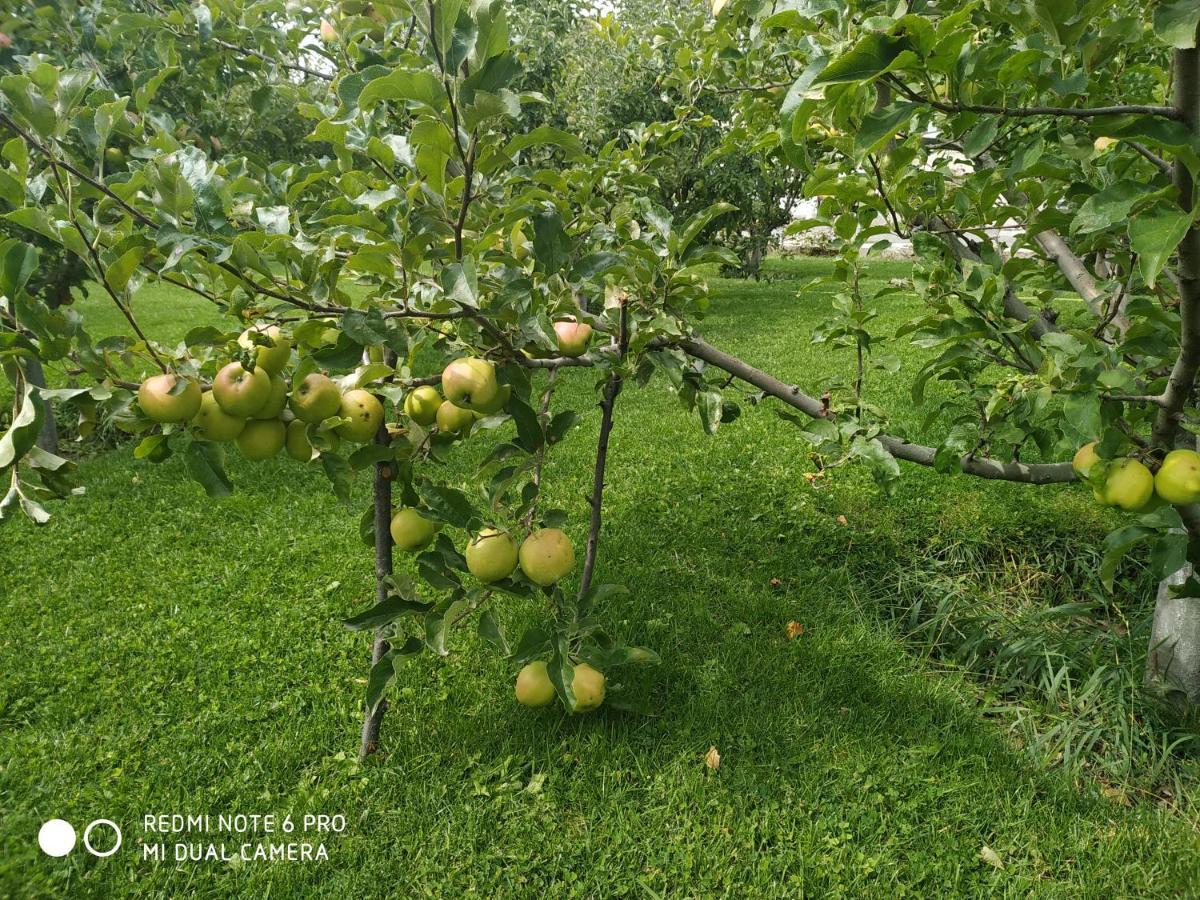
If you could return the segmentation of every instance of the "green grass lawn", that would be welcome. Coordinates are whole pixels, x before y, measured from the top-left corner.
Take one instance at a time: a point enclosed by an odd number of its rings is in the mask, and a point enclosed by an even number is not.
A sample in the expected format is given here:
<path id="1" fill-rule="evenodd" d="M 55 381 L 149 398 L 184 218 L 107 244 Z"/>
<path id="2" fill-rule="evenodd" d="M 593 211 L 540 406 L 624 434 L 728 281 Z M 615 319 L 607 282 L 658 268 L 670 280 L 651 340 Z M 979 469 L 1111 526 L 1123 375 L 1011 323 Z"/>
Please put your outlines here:
<path id="1" fill-rule="evenodd" d="M 368 648 L 365 636 L 344 632 L 338 619 L 371 603 L 371 560 L 356 531 L 370 486 L 360 477 L 352 512 L 338 505 L 322 475 L 284 460 L 230 467 L 240 491 L 224 501 L 208 501 L 175 459 L 155 467 L 119 449 L 82 465 L 86 495 L 55 507 L 50 525 L 8 524 L 0 540 L 0 895 L 61 897 L 700 896 L 1183 896 L 1200 883 L 1193 758 L 1158 753 L 1153 774 L 1131 757 L 1121 779 L 1110 733 L 1143 728 L 1142 745 L 1165 737 L 1133 699 L 1128 720 L 1105 720 L 1119 711 L 1023 684 L 1000 683 L 897 616 L 951 583 L 964 612 L 1024 627 L 1051 602 L 1086 601 L 1136 620 L 1146 612 L 1144 596 L 1101 597 L 1081 569 L 1112 522 L 1077 487 L 1027 488 L 909 469 L 890 498 L 862 470 L 840 470 L 815 489 L 801 475 L 812 467 L 806 443 L 765 403 L 708 438 L 657 381 L 618 400 L 598 578 L 630 586 L 605 612 L 623 638 L 656 649 L 664 665 L 620 673 L 612 687 L 641 714 L 604 709 L 588 718 L 520 708 L 512 698 L 513 669 L 462 628 L 446 661 L 422 659 L 404 670 L 383 730 L 383 753 L 362 766 L 355 761 Z M 824 261 L 773 262 L 771 283 L 716 281 L 706 338 L 785 379 L 813 384 L 813 372 L 849 371 L 849 357 L 809 343 L 826 301 L 796 298 L 796 278 L 828 269 Z M 345 814 L 346 832 L 325 839 L 328 862 L 143 862 L 141 817 L 158 813 Z M 546 466 L 548 502 L 571 512 L 571 534 L 582 547 L 598 417 L 591 374 L 566 371 L 557 402 L 589 411 Z M 55 816 L 80 824 L 102 816 L 122 823 L 127 846 L 109 859 L 43 857 L 34 840 L 40 823 Z M 201 300 L 145 290 L 136 303 L 148 331 L 173 340 L 210 313 Z M 1133 686 L 1144 637 L 1135 622 L 1126 638 L 1088 639 L 1097 659 Z M 906 398 L 918 358 L 906 351 L 903 374 L 873 382 L 870 397 L 911 428 L 922 418 Z M 533 604 L 506 599 L 500 609 L 511 634 L 543 615 Z M 1092 726 L 1100 729 L 1099 767 L 1078 760 L 1070 742 Z M 486 448 L 475 440 L 457 455 L 450 474 L 465 478 Z M 915 303 L 895 299 L 881 314 L 885 331 L 915 314 Z M 121 325 L 97 300 L 82 304 L 98 333 Z M 900 263 L 874 267 L 876 279 L 904 273 Z M 722 754 L 717 772 L 703 765 L 710 745 Z M 980 859 L 985 845 L 999 855 L 1003 869 Z M 784 628 L 795 619 L 806 631 L 790 641 Z"/>

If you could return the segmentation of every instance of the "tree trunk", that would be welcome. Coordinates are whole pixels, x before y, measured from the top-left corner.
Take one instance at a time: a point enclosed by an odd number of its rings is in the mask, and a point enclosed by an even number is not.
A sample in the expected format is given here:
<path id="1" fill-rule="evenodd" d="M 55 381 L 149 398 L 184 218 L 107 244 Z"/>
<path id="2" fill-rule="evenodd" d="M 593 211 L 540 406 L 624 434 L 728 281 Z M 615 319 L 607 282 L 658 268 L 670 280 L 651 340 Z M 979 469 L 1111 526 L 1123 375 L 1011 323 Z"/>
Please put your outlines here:
<path id="1" fill-rule="evenodd" d="M 1170 700 L 1181 711 L 1200 702 L 1200 598 L 1171 597 L 1170 588 L 1184 583 L 1194 571 L 1188 564 L 1159 584 L 1144 682 Z M 1193 223 L 1178 247 L 1178 269 L 1180 297 L 1180 352 L 1163 395 L 1168 399 L 1157 416 L 1154 428 L 1155 443 L 1164 449 L 1175 446 L 1180 411 L 1192 401 L 1197 373 L 1200 369 L 1200 231 Z M 1195 136 L 1200 129 L 1200 49 L 1175 49 L 1173 62 L 1174 104 L 1188 130 Z M 1190 171 L 1181 160 L 1176 160 L 1173 172 L 1179 203 L 1184 212 L 1192 213 L 1195 200 L 1195 185 Z M 1191 517 L 1184 515 L 1191 543 L 1200 540 L 1200 533 Z"/>
<path id="2" fill-rule="evenodd" d="M 1200 597 L 1172 597 L 1169 589 L 1183 584 L 1194 572 L 1189 563 L 1159 584 L 1157 595 L 1145 675 L 1145 684 L 1166 699 L 1180 712 L 1186 711 L 1188 707 L 1200 703 Z"/>
<path id="3" fill-rule="evenodd" d="M 59 456 L 59 445 L 57 428 L 53 408 L 48 400 L 45 404 L 43 424 L 37 440 L 37 445 L 40 449 Z M 43 368 L 40 361 L 36 356 L 27 360 L 25 367 L 25 376 L 31 385 L 43 389 L 47 387 Z"/>
<path id="4" fill-rule="evenodd" d="M 376 602 L 382 602 L 387 599 L 388 591 L 386 580 L 393 572 L 393 549 L 390 527 L 392 507 L 392 482 L 394 462 L 386 461 L 375 464 L 373 489 L 374 499 L 374 542 L 375 558 Z M 360 747 L 360 760 L 373 753 L 377 750 L 380 729 L 387 705 L 386 700 L 381 702 L 374 711 L 365 710 Z M 376 632 L 372 648 L 371 663 L 372 669 L 390 649 L 388 641 L 382 636 L 382 632 Z M 387 445 L 391 441 L 385 423 L 381 423 L 375 443 Z"/>

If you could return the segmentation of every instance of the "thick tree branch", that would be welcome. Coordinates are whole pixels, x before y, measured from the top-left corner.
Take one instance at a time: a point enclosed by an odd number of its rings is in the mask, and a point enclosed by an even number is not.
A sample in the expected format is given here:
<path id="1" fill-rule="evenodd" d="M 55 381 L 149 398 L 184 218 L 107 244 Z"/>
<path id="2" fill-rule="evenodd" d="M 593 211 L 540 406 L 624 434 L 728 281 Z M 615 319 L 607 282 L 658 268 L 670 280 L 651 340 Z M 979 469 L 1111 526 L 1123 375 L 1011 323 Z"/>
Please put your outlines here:
<path id="1" fill-rule="evenodd" d="M 678 341 L 678 346 L 689 354 L 729 373 L 815 419 L 829 418 L 826 407 L 820 400 L 700 340 L 694 339 Z M 1070 463 L 1028 464 L 1016 462 L 1004 462 L 968 455 L 961 459 L 962 471 L 978 477 L 1039 485 L 1074 482 L 1077 478 Z M 878 436 L 878 440 L 894 457 L 925 466 L 933 466 L 937 452 L 935 448 L 911 443 L 887 434 Z"/>

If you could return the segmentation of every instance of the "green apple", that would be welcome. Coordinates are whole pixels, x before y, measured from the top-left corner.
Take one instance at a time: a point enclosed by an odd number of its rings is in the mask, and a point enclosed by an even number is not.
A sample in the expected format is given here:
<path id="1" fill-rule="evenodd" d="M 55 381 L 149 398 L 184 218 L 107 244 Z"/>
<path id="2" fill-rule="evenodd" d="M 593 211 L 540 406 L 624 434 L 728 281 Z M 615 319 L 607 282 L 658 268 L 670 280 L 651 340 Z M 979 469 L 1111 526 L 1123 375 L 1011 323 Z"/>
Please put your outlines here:
<path id="1" fill-rule="evenodd" d="M 404 413 L 413 421 L 419 425 L 427 427 L 433 424 L 436 420 L 438 409 L 442 402 L 442 398 L 434 387 L 426 385 L 416 388 L 407 395 L 404 402 Z"/>
<path id="2" fill-rule="evenodd" d="M 605 698 L 605 690 L 606 680 L 603 674 L 586 663 L 578 663 L 573 666 L 572 692 L 575 698 L 575 704 L 573 712 L 579 713 L 592 711 L 600 706 Z"/>
<path id="3" fill-rule="evenodd" d="M 404 551 L 415 551 L 424 549 L 432 543 L 441 525 L 424 517 L 417 509 L 410 507 L 401 507 L 393 517 L 390 524 L 390 531 L 395 546 Z"/>
<path id="4" fill-rule="evenodd" d="M 268 419 L 279 418 L 287 404 L 287 384 L 281 375 L 270 375 L 270 393 L 267 400 L 261 408 L 254 414 L 253 419 Z"/>
<path id="5" fill-rule="evenodd" d="M 564 532 L 555 528 L 546 528 L 534 532 L 522 542 L 519 553 L 520 566 L 525 575 L 533 582 L 544 587 L 550 586 L 571 572 L 575 564 L 574 550 L 570 540 Z"/>
<path id="6" fill-rule="evenodd" d="M 341 392 L 335 383 L 326 375 L 319 373 L 309 373 L 293 391 L 290 400 L 290 408 L 299 419 L 310 424 L 317 424 L 328 418 L 337 414 L 341 406 Z"/>
<path id="7" fill-rule="evenodd" d="M 1177 449 L 1167 454 L 1154 480 L 1157 495 L 1171 504 L 1186 505 L 1200 502 L 1200 454 L 1193 450 Z"/>
<path id="8" fill-rule="evenodd" d="M 228 414 L 220 407 L 211 391 L 205 391 L 203 395 L 200 409 L 192 420 L 191 425 L 196 436 L 203 440 L 215 442 L 224 442 L 233 440 L 240 435 L 246 424 L 246 419 Z"/>
<path id="9" fill-rule="evenodd" d="M 1154 477 L 1146 466 L 1134 459 L 1124 459 L 1111 466 L 1107 472 L 1104 483 L 1099 490 L 1100 501 L 1110 506 L 1116 506 L 1128 512 L 1140 512 L 1154 497 L 1155 482 Z"/>
<path id="10" fill-rule="evenodd" d="M 442 372 L 442 390 L 447 400 L 459 407 L 475 410 L 481 409 L 493 402 L 499 390 L 494 367 L 488 360 L 469 357 L 453 360 Z"/>
<path id="11" fill-rule="evenodd" d="M 342 438 L 351 442 L 362 443 L 370 441 L 376 434 L 383 420 L 384 410 L 380 400 L 368 391 L 361 389 L 356 389 L 347 392 L 342 396 L 338 415 L 351 419 L 350 423 L 338 426 L 336 433 Z"/>
<path id="12" fill-rule="evenodd" d="M 439 430 L 446 433 L 465 435 L 475 420 L 474 412 L 459 407 L 447 400 L 442 403 L 437 410 L 436 421 Z"/>
<path id="13" fill-rule="evenodd" d="M 1101 460 L 1095 449 L 1098 443 L 1093 441 L 1079 448 L 1073 458 L 1072 465 L 1076 474 L 1083 478 L 1087 477 L 1092 467 Z"/>
<path id="14" fill-rule="evenodd" d="M 245 418 L 253 416 L 267 402 L 271 394 L 271 380 L 269 375 L 264 369 L 256 366 L 253 371 L 248 371 L 238 362 L 231 362 L 221 369 L 214 380 L 212 391 L 221 409 L 230 415 Z"/>
<path id="15" fill-rule="evenodd" d="M 481 418 L 501 412 L 506 407 L 511 396 L 512 390 L 511 385 L 506 384 L 501 386 L 492 402 L 473 410 L 474 414 L 477 418 Z"/>
<path id="16" fill-rule="evenodd" d="M 104 156 L 106 165 L 113 167 L 119 167 L 124 164 L 126 159 L 124 151 L 119 147 L 113 146 L 105 147 Z"/>
<path id="17" fill-rule="evenodd" d="M 248 350 L 257 346 L 256 363 L 270 375 L 277 375 L 284 369 L 290 358 L 292 342 L 276 324 L 269 326 L 257 326 L 253 329 L 248 329 L 239 335 L 238 344 Z M 251 335 L 252 330 L 262 337 L 266 337 L 270 342 L 270 346 L 256 345 Z"/>
<path id="18" fill-rule="evenodd" d="M 553 323 L 557 338 L 559 350 L 564 357 L 579 357 L 585 353 L 593 330 L 590 325 L 570 319 Z"/>
<path id="19" fill-rule="evenodd" d="M 179 377 L 170 372 L 149 377 L 142 382 L 138 390 L 138 404 L 147 417 L 158 423 L 178 423 L 190 421 L 201 408 L 201 387 L 195 380 Z"/>
<path id="20" fill-rule="evenodd" d="M 279 418 L 270 420 L 250 420 L 236 440 L 237 447 L 246 459 L 256 461 L 270 459 L 279 453 L 286 443 L 286 426 Z"/>
<path id="21" fill-rule="evenodd" d="M 530 707 L 542 707 L 550 704 L 555 696 L 555 689 L 549 676 L 546 663 L 539 660 L 527 664 L 520 671 L 516 680 L 515 691 L 516 699 L 523 705 Z"/>
<path id="22" fill-rule="evenodd" d="M 465 553 L 468 569 L 479 580 L 486 583 L 498 581 L 510 575 L 516 567 L 518 554 L 516 544 L 508 533 L 497 529 L 485 528 L 476 535 L 469 543 Z"/>

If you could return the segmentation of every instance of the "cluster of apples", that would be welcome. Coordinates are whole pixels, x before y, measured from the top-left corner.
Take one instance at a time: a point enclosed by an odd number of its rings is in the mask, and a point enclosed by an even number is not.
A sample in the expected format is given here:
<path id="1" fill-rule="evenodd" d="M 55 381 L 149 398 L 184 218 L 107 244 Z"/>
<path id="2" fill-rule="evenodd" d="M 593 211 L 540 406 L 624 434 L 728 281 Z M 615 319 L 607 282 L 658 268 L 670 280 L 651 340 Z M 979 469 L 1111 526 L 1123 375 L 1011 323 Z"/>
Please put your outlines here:
<path id="1" fill-rule="evenodd" d="M 1092 485 L 1094 497 L 1100 502 L 1133 513 L 1150 512 L 1165 503 L 1175 505 L 1187 505 L 1200 502 L 1200 453 L 1186 449 L 1177 449 L 1168 453 L 1155 474 L 1140 460 L 1129 458 L 1115 461 L 1106 468 L 1102 479 L 1096 479 Z M 1092 468 L 1103 460 L 1096 451 L 1096 441 L 1080 447 L 1073 459 L 1073 468 L 1080 477 L 1089 479 Z"/>
<path id="2" fill-rule="evenodd" d="M 468 571 L 482 583 L 494 583 L 509 577 L 519 567 L 527 579 L 543 587 L 549 587 L 568 575 L 575 567 L 575 552 L 569 537 L 558 528 L 544 528 L 533 531 L 518 545 L 511 533 L 506 530 L 488 527 L 481 530 L 468 541 L 464 554 Z M 423 550 L 432 543 L 440 527 L 414 507 L 402 507 L 393 516 L 390 528 L 395 547 L 412 553 Z M 517 676 L 516 697 L 523 705 L 534 707 L 545 706 L 553 701 L 555 692 L 544 661 L 536 661 L 525 666 Z M 605 694 L 605 676 L 585 663 L 574 665 L 573 691 L 575 696 L 575 713 L 594 710 L 603 702 Z"/>
<path id="3" fill-rule="evenodd" d="M 321 373 L 309 373 L 290 393 L 283 372 L 291 357 L 292 341 L 275 325 L 257 331 L 265 343 L 256 343 L 249 329 L 240 336 L 239 344 L 248 349 L 256 348 L 254 369 L 248 369 L 239 361 L 230 362 L 218 371 L 210 390 L 203 391 L 197 381 L 170 373 L 148 377 L 138 388 L 138 404 L 147 417 L 158 423 L 188 423 L 197 439 L 215 442 L 234 442 L 245 458 L 256 461 L 272 458 L 286 447 L 289 456 L 307 463 L 314 455 L 307 428 L 335 416 L 347 419 L 325 435 L 330 449 L 335 449 L 341 439 L 360 444 L 372 440 L 383 420 L 384 410 L 378 398 L 367 390 L 355 389 L 343 392 L 333 380 Z"/>

